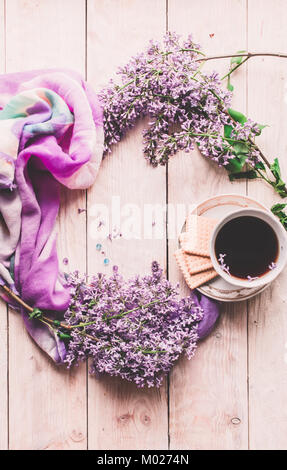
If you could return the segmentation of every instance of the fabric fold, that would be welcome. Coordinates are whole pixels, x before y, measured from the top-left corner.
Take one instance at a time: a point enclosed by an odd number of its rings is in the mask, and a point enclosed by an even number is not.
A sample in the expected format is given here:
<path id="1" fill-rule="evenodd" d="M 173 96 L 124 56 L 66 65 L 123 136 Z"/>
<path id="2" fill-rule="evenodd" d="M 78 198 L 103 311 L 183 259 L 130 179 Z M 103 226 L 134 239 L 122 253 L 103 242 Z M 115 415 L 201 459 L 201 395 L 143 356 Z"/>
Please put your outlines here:
<path id="1" fill-rule="evenodd" d="M 0 275 L 3 281 L 18 291 L 24 301 L 48 312 L 53 316 L 59 316 L 69 305 L 70 296 L 59 271 L 56 243 L 55 223 L 59 208 L 60 194 L 59 196 L 60 183 L 71 189 L 86 189 L 94 183 L 102 159 L 104 135 L 103 131 L 102 110 L 96 95 L 89 86 L 77 73 L 60 70 L 44 70 L 4 75 L 0 76 L 0 131 L 1 135 L 0 150 L 0 198 L 1 222 Z M 64 343 L 49 329 L 38 322 L 29 320 L 26 313 L 22 312 L 26 328 L 37 343 L 55 362 L 61 362 L 65 354 Z M 15 253 L 14 280 L 11 276 L 10 262 Z"/>

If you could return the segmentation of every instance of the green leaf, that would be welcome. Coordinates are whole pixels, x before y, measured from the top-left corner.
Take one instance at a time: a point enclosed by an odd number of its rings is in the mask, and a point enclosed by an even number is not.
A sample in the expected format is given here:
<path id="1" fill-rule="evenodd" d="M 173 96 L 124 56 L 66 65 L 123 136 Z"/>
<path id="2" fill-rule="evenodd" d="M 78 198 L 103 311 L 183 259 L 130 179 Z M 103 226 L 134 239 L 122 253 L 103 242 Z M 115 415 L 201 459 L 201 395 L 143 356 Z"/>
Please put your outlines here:
<path id="1" fill-rule="evenodd" d="M 231 125 L 226 125 L 228 124 L 224 125 L 224 137 L 229 138 L 230 138 L 232 132 L 232 128 L 233 129 Z"/>
<path id="2" fill-rule="evenodd" d="M 271 164 L 270 169 L 273 174 L 277 180 L 281 178 L 281 171 L 278 158 L 275 158 L 273 163 Z"/>
<path id="3" fill-rule="evenodd" d="M 230 173 L 240 173 L 244 165 L 249 152 L 249 149 L 247 144 L 239 142 L 235 142 L 232 146 L 233 150 L 234 158 L 229 160 L 229 162 L 226 168 Z"/>
<path id="4" fill-rule="evenodd" d="M 243 156 L 237 156 L 232 159 L 230 159 L 228 164 L 226 167 L 227 171 L 231 173 L 240 173 L 245 163 L 246 157 L 247 156 L 241 157 Z"/>
<path id="5" fill-rule="evenodd" d="M 237 122 L 243 124 L 247 121 L 247 117 L 240 112 L 237 111 L 232 109 L 233 108 L 228 108 L 228 112 L 231 117 L 232 118 Z"/>
<path id="6" fill-rule="evenodd" d="M 255 170 L 250 170 L 245 172 L 233 173 L 229 174 L 229 178 L 231 182 L 232 181 L 240 179 L 256 179 L 258 176 Z"/>
<path id="7" fill-rule="evenodd" d="M 261 132 L 264 128 L 269 127 L 268 125 L 264 125 L 258 124 L 258 126 Z"/>
<path id="8" fill-rule="evenodd" d="M 57 334 L 60 339 L 65 340 L 70 339 L 71 337 L 69 334 L 63 333 L 59 331 Z"/>
<path id="9" fill-rule="evenodd" d="M 262 131 L 265 127 L 268 127 L 268 125 L 264 125 L 258 124 L 257 125 L 259 129 L 260 130 L 256 133 L 254 134 L 257 136 L 261 135 Z"/>
<path id="10" fill-rule="evenodd" d="M 285 184 L 279 185 L 275 183 L 271 182 L 271 184 L 277 193 L 283 198 L 287 197 L 287 192 Z"/>
<path id="11" fill-rule="evenodd" d="M 246 156 L 249 152 L 249 148 L 247 144 L 241 142 L 237 142 L 235 143 L 234 143 L 232 147 L 233 147 L 234 153 L 237 156 L 244 155 L 245 157 L 244 161 L 245 163 Z"/>
<path id="12" fill-rule="evenodd" d="M 29 319 L 37 319 L 41 318 L 43 314 L 41 310 L 38 308 L 34 308 L 32 312 L 29 313 Z"/>
<path id="13" fill-rule="evenodd" d="M 241 64 L 242 60 L 246 58 L 246 56 L 239 56 L 231 58 L 230 64 L 232 65 L 233 64 L 239 64 L 237 65 Z M 240 51 L 237 51 L 238 54 L 242 54 L 247 52 L 244 50 Z"/>
<path id="14" fill-rule="evenodd" d="M 277 203 L 271 207 L 271 210 L 274 215 L 278 217 L 281 223 L 287 231 L 287 215 L 284 211 L 284 210 L 287 205 L 287 204 L 283 204 Z"/>
<path id="15" fill-rule="evenodd" d="M 281 203 L 282 204 L 278 203 L 274 205 L 273 205 L 271 209 L 272 213 L 275 215 L 279 214 L 280 212 L 284 210 L 287 205 L 287 204 Z"/>
<path id="16" fill-rule="evenodd" d="M 265 164 L 264 166 L 263 162 L 260 161 L 256 163 L 255 166 L 256 169 L 260 169 L 265 170 Z"/>
<path id="17" fill-rule="evenodd" d="M 231 84 L 230 79 L 230 75 L 228 75 L 227 85 L 227 89 L 232 92 L 234 91 L 234 86 Z"/>
<path id="18" fill-rule="evenodd" d="M 234 87 L 230 82 L 229 80 L 227 84 L 227 89 L 232 92 L 234 91 Z"/>
<path id="19" fill-rule="evenodd" d="M 287 197 L 287 191 L 286 186 L 284 182 L 281 178 L 281 172 L 278 158 L 275 158 L 273 164 L 271 164 L 270 169 L 272 173 L 275 178 L 275 182 L 270 182 L 272 186 L 273 186 L 275 190 L 282 198 Z"/>

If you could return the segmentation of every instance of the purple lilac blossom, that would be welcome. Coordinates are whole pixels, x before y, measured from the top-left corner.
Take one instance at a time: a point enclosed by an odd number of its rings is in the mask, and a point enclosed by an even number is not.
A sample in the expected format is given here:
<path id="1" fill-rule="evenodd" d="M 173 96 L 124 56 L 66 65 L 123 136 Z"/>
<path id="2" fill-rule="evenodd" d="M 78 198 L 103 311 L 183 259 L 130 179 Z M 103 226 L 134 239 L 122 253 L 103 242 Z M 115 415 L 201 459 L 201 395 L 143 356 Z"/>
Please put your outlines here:
<path id="1" fill-rule="evenodd" d="M 151 275 L 137 276 L 127 281 L 118 273 L 118 269 L 115 265 L 111 278 L 99 273 L 88 281 L 77 273 L 70 274 L 67 281 L 71 292 L 71 304 L 65 314 L 65 321 L 73 327 L 65 361 L 68 367 L 90 356 L 92 362 L 91 373 L 118 376 L 126 380 L 134 382 L 138 387 L 159 387 L 164 377 L 184 351 L 189 359 L 194 355 L 198 338 L 198 324 L 203 318 L 203 311 L 192 295 L 185 298 L 178 298 L 178 284 L 175 288 L 168 280 L 162 277 L 162 271 L 157 262 L 153 262 Z"/>
<path id="2" fill-rule="evenodd" d="M 229 265 L 228 267 L 224 261 L 225 256 L 226 258 L 226 254 L 219 254 L 218 263 L 219 261 L 220 268 L 228 274 L 230 275 L 230 270 Z"/>
<path id="3" fill-rule="evenodd" d="M 269 267 L 268 265 L 269 270 L 274 270 L 277 266 L 278 265 L 274 262 L 273 262 L 271 263 L 270 263 Z"/>
<path id="4" fill-rule="evenodd" d="M 236 123 L 231 119 L 227 111 L 231 102 L 232 93 L 222 87 L 222 82 L 216 72 L 202 72 L 199 68 L 199 60 L 203 55 L 198 44 L 194 43 L 191 34 L 182 44 L 178 35 L 168 32 L 164 38 L 163 45 L 157 42 L 151 41 L 146 51 L 135 56 L 123 67 L 119 68 L 120 85 L 111 80 L 109 85 L 101 91 L 100 97 L 104 110 L 105 152 L 110 152 L 112 145 L 118 143 L 130 128 L 135 126 L 138 118 L 148 116 L 149 126 L 143 131 L 144 155 L 153 166 L 167 163 L 168 159 L 179 150 L 192 151 L 196 143 L 202 154 L 214 161 L 220 166 L 226 166 L 234 156 L 233 142 L 245 143 L 260 132 L 258 125 L 249 119 L 244 124 Z M 249 146 L 245 161 L 253 166 L 258 162 L 259 154 L 254 146 Z M 224 125 L 231 126 L 230 137 L 224 136 Z"/>
<path id="5" fill-rule="evenodd" d="M 251 282 L 258 279 L 258 277 L 253 277 L 249 275 L 248 274 L 247 279 L 250 283 Z"/>

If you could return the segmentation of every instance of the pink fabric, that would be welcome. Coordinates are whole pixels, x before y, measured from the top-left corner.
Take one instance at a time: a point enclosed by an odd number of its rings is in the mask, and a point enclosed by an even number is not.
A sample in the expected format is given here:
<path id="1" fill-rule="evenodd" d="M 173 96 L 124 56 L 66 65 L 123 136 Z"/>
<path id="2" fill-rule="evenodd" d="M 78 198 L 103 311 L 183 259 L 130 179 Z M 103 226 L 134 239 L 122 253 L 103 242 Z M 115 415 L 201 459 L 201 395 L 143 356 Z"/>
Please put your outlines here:
<path id="1" fill-rule="evenodd" d="M 0 208 L 5 225 L 12 228 L 5 236 L 3 242 L 4 247 L 0 253 L 0 274 L 5 282 L 9 281 L 10 262 L 16 247 L 15 266 L 15 286 L 22 298 L 30 304 L 58 316 L 68 307 L 70 297 L 59 271 L 54 227 L 59 208 L 59 185 L 63 184 L 70 188 L 87 188 L 94 183 L 101 162 L 103 150 L 103 135 L 102 112 L 97 96 L 82 78 L 74 72 L 48 70 L 11 74 L 0 76 L 0 104 L 3 109 L 0 113 L 0 128 L 6 129 L 5 137 L 2 145 L 2 174 L 0 202 Z M 58 363 L 63 359 L 65 352 L 64 344 L 49 329 L 35 321 L 27 320 L 27 314 L 23 312 L 26 327 L 37 343 Z M 8 203 L 13 204 L 14 213 L 5 209 Z M 21 213 L 21 224 L 19 219 Z"/>

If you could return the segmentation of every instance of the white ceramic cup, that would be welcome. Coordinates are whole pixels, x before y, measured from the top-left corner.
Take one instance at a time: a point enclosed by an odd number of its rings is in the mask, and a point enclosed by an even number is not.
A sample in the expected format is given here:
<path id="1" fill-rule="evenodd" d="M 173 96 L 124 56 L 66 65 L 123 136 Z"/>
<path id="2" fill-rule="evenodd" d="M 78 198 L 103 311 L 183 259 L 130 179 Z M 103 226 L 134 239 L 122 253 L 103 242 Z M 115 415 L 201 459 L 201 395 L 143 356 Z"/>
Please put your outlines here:
<path id="1" fill-rule="evenodd" d="M 215 227 L 212 233 L 210 244 L 210 255 L 214 268 L 220 276 L 228 282 L 238 287 L 260 287 L 270 283 L 277 277 L 286 265 L 287 257 L 287 234 L 281 223 L 275 218 L 271 212 L 253 208 L 246 208 L 231 213 L 224 217 Z M 267 223 L 273 230 L 277 237 L 278 243 L 278 255 L 273 269 L 268 271 L 267 273 L 251 281 L 247 279 L 242 279 L 229 274 L 223 270 L 216 256 L 215 249 L 215 243 L 218 233 L 225 224 L 231 220 L 243 216 L 252 216 L 260 219 Z"/>

